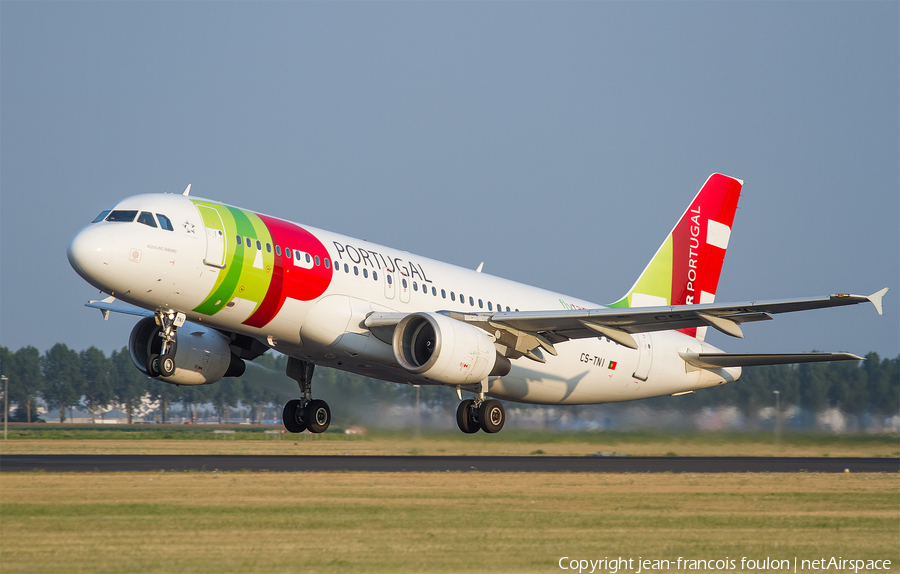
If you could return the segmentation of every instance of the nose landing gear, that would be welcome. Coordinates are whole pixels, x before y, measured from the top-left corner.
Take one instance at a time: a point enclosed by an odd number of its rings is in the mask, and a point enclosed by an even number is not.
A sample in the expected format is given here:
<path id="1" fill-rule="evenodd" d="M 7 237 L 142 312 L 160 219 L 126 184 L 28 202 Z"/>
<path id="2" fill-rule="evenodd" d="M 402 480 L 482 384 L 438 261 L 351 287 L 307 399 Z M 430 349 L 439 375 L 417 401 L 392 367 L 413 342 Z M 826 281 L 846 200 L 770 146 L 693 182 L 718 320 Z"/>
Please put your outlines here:
<path id="1" fill-rule="evenodd" d="M 160 327 L 158 335 L 162 340 L 159 354 L 154 353 L 148 356 L 147 373 L 152 377 L 168 377 L 174 374 L 176 366 L 175 361 L 176 329 L 184 324 L 187 316 L 183 313 L 157 311 L 155 315 L 156 322 Z"/>
<path id="2" fill-rule="evenodd" d="M 308 362 L 289 357 L 286 372 L 287 376 L 296 380 L 304 398 L 287 401 L 283 411 L 283 424 L 288 432 L 299 433 L 308 430 L 313 433 L 322 433 L 329 427 L 331 420 L 330 409 L 325 401 L 311 399 L 311 382 L 315 364 Z"/>

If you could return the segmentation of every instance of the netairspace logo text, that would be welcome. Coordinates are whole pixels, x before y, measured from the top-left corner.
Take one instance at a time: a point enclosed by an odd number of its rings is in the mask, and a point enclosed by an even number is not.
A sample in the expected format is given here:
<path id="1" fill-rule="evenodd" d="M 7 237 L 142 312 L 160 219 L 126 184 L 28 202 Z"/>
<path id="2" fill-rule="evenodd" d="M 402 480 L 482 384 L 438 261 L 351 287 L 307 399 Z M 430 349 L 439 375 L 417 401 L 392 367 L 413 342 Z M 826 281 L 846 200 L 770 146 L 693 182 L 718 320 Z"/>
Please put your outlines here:
<path id="1" fill-rule="evenodd" d="M 683 570 L 733 570 L 750 571 L 754 570 L 791 572 L 824 571 L 828 570 L 861 572 L 887 570 L 891 567 L 891 560 L 851 559 L 835 557 L 812 559 L 780 559 L 767 557 L 760 559 L 743 557 L 739 559 L 726 557 L 722 559 L 689 559 L 682 557 L 675 559 L 610 558 L 596 559 L 582 559 L 563 556 L 558 561 L 560 569 L 573 571 L 582 574 L 631 572 L 641 574 L 645 572 Z"/>

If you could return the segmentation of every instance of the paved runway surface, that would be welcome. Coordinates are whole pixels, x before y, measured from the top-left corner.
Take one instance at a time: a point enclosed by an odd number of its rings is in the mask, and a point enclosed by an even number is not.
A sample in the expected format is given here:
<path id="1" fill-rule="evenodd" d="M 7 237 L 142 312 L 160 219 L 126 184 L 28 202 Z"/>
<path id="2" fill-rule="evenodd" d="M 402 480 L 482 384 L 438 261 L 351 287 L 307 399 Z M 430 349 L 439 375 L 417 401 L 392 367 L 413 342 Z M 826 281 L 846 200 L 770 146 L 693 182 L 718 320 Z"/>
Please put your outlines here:
<path id="1" fill-rule="evenodd" d="M 306 456 L 234 455 L 0 455 L 0 472 L 27 472 L 37 470 L 54 472 L 215 471 L 321 472 L 332 471 L 386 472 L 571 472 L 654 473 L 663 472 L 686 473 L 789 472 L 900 472 L 900 458 L 724 457 L 627 457 L 445 456 Z"/>

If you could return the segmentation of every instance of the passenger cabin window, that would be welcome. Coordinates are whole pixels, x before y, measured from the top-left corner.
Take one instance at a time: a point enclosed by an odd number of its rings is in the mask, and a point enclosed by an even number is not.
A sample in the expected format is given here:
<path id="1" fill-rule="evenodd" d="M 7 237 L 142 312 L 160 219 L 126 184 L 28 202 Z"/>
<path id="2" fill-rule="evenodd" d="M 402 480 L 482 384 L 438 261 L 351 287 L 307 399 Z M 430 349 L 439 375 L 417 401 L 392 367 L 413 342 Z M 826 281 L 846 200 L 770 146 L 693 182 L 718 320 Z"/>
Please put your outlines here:
<path id="1" fill-rule="evenodd" d="M 450 294 L 451 301 L 455 301 L 455 292 L 451 291 Z"/>
<path id="2" fill-rule="evenodd" d="M 271 245 L 270 243 L 266 243 L 266 247 L 267 253 L 271 253 Z"/>
<path id="3" fill-rule="evenodd" d="M 251 240 L 248 236 L 246 239 L 246 245 L 249 249 L 251 246 Z"/>
<path id="4" fill-rule="evenodd" d="M 443 290 L 442 288 L 441 293 L 442 298 L 446 299 L 446 292 L 444 288 Z"/>
<path id="5" fill-rule="evenodd" d="M 437 296 L 437 292 L 435 287 L 432 287 L 432 294 L 433 296 Z"/>
<path id="6" fill-rule="evenodd" d="M 373 271 L 372 274 L 373 280 L 377 281 L 378 279 L 378 275 L 376 271 Z"/>
<path id="7" fill-rule="evenodd" d="M 330 261 L 327 257 L 326 259 L 325 257 L 324 262 L 326 269 L 330 269 Z"/>
<path id="8" fill-rule="evenodd" d="M 277 255 L 280 256 L 281 256 L 281 250 L 280 245 L 276 245 L 275 250 Z"/>
<path id="9" fill-rule="evenodd" d="M 492 308 L 492 303 L 489 301 L 488 300 L 487 307 L 488 305 L 488 310 L 490 311 L 494 310 Z"/>
<path id="10" fill-rule="evenodd" d="M 321 265 L 320 264 L 320 259 L 318 255 L 317 254 L 314 258 L 315 264 L 317 266 Z"/>
<path id="11" fill-rule="evenodd" d="M 157 225 L 152 213 L 146 212 L 141 212 L 137 220 L 140 223 L 146 225 L 150 227 L 157 228 Z"/>
<path id="12" fill-rule="evenodd" d="M 284 252 L 287 258 L 290 259 L 292 258 L 292 250 L 289 248 L 285 248 Z"/>
<path id="13" fill-rule="evenodd" d="M 257 250 L 260 250 L 260 252 L 262 248 L 261 243 L 258 239 L 256 243 L 257 247 Z"/>
<path id="14" fill-rule="evenodd" d="M 413 289 L 414 291 L 418 291 L 418 287 L 417 282 L 414 281 L 413 284 Z"/>
<path id="15" fill-rule="evenodd" d="M 368 278 L 368 272 L 366 268 L 363 268 L 363 276 L 364 278 Z"/>
<path id="16" fill-rule="evenodd" d="M 105 221 L 114 222 L 133 222 L 137 216 L 137 210 L 119 210 L 115 211 L 112 211 Z"/>
<path id="17" fill-rule="evenodd" d="M 159 221 L 159 224 L 162 229 L 169 231 L 175 231 L 170 219 L 167 216 L 157 213 L 156 216 Z"/>
<path id="18" fill-rule="evenodd" d="M 237 244 L 238 246 L 242 245 L 242 237 L 239 235 L 236 236 Z"/>
<path id="19" fill-rule="evenodd" d="M 474 301 L 472 296 L 469 297 L 469 302 L 470 306 L 474 306 Z"/>
<path id="20" fill-rule="evenodd" d="M 111 210 L 105 210 L 99 214 L 92 222 L 92 223 L 96 223 L 101 221 L 105 219 L 109 214 Z"/>

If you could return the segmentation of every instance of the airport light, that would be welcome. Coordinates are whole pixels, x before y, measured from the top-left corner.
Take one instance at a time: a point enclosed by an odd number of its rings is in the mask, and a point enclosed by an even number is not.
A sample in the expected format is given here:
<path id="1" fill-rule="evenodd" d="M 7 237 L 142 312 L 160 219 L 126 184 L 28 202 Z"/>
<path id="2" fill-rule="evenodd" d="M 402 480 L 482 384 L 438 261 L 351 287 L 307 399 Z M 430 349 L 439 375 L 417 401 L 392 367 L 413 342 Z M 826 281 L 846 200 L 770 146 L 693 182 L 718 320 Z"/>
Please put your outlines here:
<path id="1" fill-rule="evenodd" d="M 4 375 L 5 376 L 0 376 L 0 380 L 4 381 L 4 388 L 3 392 L 4 400 L 4 440 L 7 440 L 8 432 L 8 418 L 9 414 L 8 405 L 8 377 Z"/>
<path id="2" fill-rule="evenodd" d="M 776 401 L 775 412 L 775 444 L 777 448 L 780 441 L 780 391 L 776 390 L 772 392 L 775 396 Z"/>

